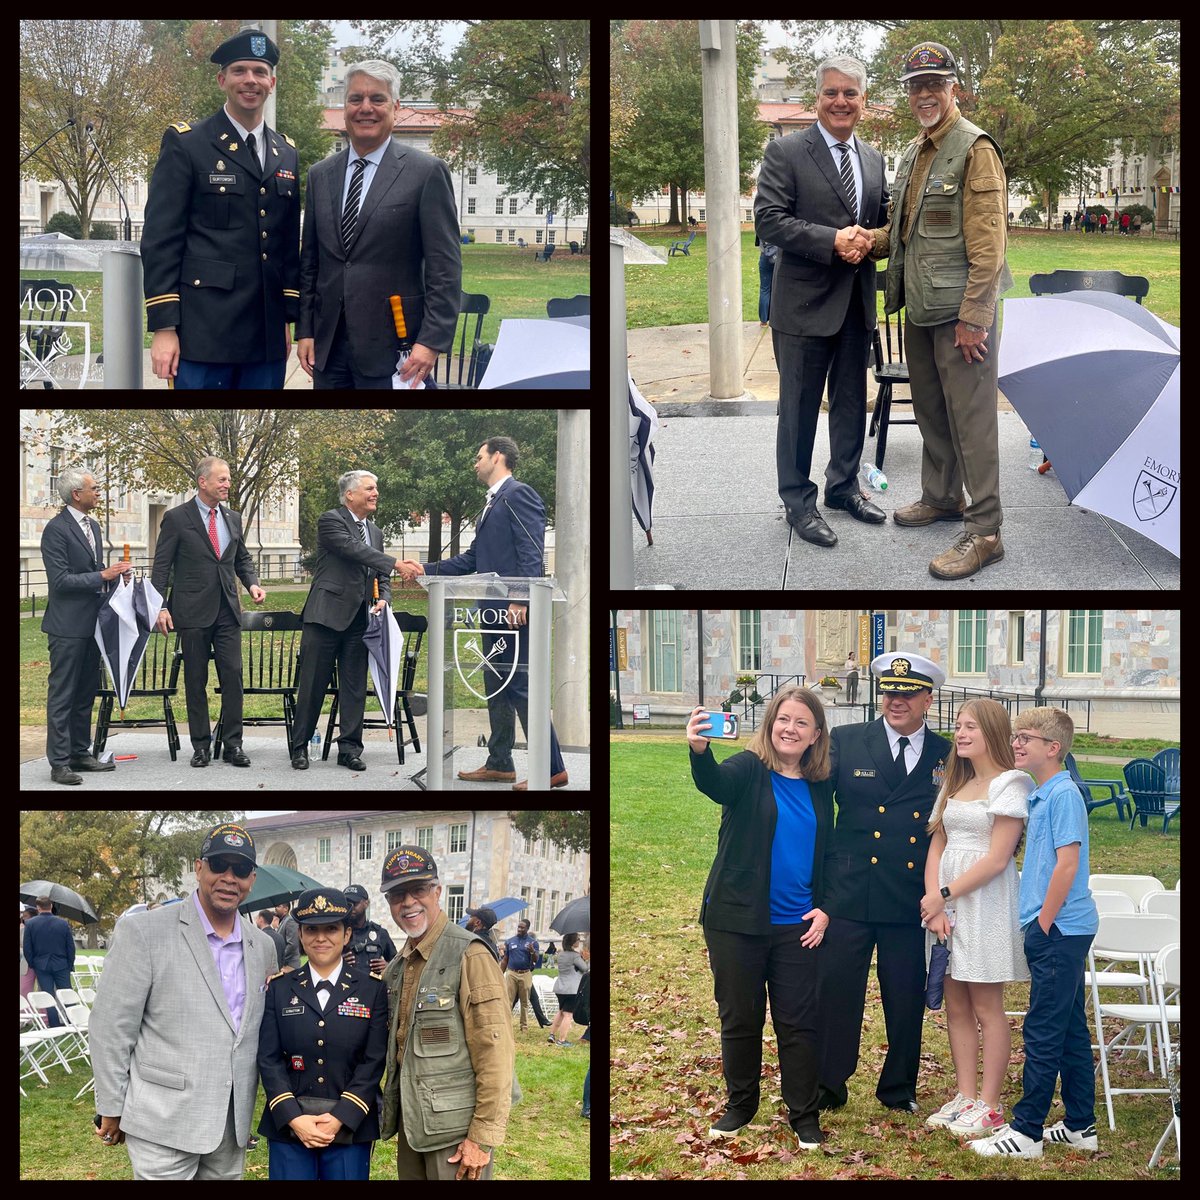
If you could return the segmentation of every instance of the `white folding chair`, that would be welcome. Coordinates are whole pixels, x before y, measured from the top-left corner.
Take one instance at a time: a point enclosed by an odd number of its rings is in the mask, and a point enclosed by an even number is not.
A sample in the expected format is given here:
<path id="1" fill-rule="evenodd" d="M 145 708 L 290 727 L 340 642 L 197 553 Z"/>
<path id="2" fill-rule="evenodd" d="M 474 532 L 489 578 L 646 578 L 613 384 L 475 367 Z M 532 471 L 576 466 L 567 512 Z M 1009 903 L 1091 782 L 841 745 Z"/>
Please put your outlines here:
<path id="1" fill-rule="evenodd" d="M 1092 976 L 1092 997 L 1100 1055 L 1100 1064 L 1110 1129 L 1115 1129 L 1112 1095 L 1140 1093 L 1165 1093 L 1167 1088 L 1113 1088 L 1109 1076 L 1109 1055 L 1134 1030 L 1140 1028 L 1159 1029 L 1161 1018 L 1153 977 L 1151 981 L 1152 1003 L 1134 1004 L 1102 1003 L 1099 996 L 1095 963 L 1096 953 L 1110 958 L 1137 957 L 1140 963 L 1143 958 L 1153 958 L 1163 947 L 1179 941 L 1180 921 L 1165 914 L 1102 914 L 1099 919 L 1099 928 L 1089 954 L 1089 966 Z M 1107 1015 L 1125 1023 L 1120 1032 L 1107 1044 L 1104 1039 L 1103 1019 Z M 1153 1041 L 1148 1035 L 1145 1047 L 1148 1069 L 1154 1070 Z M 1160 1074 L 1166 1076 L 1166 1057 L 1160 1034 Z"/>
<path id="2" fill-rule="evenodd" d="M 1143 875 L 1103 874 L 1094 874 L 1089 877 L 1089 889 L 1093 891 L 1099 890 L 1110 891 L 1122 891 L 1131 896 L 1137 906 L 1142 898 L 1147 892 L 1164 890 L 1161 882 L 1155 877 Z"/>
<path id="3" fill-rule="evenodd" d="M 1176 891 L 1149 892 L 1142 900 L 1141 911 L 1153 913 L 1162 913 L 1180 918 L 1180 893 Z"/>
<path id="4" fill-rule="evenodd" d="M 1178 1022 L 1178 1005 L 1167 1005 L 1166 1000 L 1169 993 L 1177 990 L 1180 984 L 1181 966 L 1181 950 L 1177 943 L 1163 948 L 1156 957 L 1154 971 L 1160 1006 L 1164 1037 L 1169 1037 L 1170 1010 L 1173 1006 L 1176 1015 L 1174 1019 Z M 1177 1147 L 1176 1156 L 1181 1159 L 1181 1140 L 1179 1106 L 1179 1048 L 1177 1044 L 1168 1057 L 1167 1082 L 1172 1104 L 1172 1115 L 1148 1163 L 1149 1169 L 1157 1166 L 1169 1136 L 1174 1131 Z"/>

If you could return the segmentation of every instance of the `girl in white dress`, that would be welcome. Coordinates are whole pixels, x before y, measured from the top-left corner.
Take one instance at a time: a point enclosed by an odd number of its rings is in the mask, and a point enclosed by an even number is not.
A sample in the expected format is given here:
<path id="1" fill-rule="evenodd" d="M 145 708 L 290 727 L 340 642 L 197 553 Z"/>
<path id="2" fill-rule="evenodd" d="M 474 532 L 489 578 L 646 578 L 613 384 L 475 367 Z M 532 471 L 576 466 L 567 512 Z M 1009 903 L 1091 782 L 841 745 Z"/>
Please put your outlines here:
<path id="1" fill-rule="evenodd" d="M 1006 1122 L 999 1096 L 1011 1050 L 1011 1033 L 1003 1007 L 1004 983 L 1029 979 L 1018 926 L 1018 878 L 1014 858 L 1028 812 L 1027 798 L 1034 785 L 1028 775 L 1014 769 L 1010 720 L 1005 706 L 988 698 L 968 701 L 960 710 L 945 779 L 928 828 L 932 835 L 925 871 L 926 894 L 921 903 L 921 916 L 934 936 L 950 938 L 950 958 L 943 994 L 959 1094 L 926 1121 L 930 1127 L 944 1126 L 963 1136 L 990 1134 Z M 982 1086 L 976 1086 L 982 1032 Z M 951 932 L 946 906 L 954 909 L 955 923 Z"/>

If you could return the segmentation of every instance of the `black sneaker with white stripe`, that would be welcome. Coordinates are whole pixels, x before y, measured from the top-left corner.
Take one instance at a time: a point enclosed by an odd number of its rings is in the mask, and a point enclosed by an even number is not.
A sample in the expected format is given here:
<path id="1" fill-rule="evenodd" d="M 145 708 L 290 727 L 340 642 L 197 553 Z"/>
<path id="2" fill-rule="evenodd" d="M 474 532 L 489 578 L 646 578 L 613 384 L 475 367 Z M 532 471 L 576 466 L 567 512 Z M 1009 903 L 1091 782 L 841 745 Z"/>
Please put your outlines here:
<path id="1" fill-rule="evenodd" d="M 750 1123 L 754 1115 L 744 1116 L 731 1112 L 727 1112 L 709 1128 L 709 1137 L 724 1138 L 735 1136 Z"/>

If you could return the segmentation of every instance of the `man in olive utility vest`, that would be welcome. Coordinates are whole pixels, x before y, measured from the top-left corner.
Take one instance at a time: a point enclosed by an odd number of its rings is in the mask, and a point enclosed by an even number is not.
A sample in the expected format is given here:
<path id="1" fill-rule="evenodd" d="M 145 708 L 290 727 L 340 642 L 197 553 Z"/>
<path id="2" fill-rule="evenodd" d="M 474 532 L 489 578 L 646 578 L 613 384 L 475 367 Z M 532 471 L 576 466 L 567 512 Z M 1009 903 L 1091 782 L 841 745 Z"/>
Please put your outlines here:
<path id="1" fill-rule="evenodd" d="M 1005 261 L 1007 188 L 1001 152 L 993 138 L 960 115 L 955 101 L 957 66 L 948 48 L 923 41 L 908 54 L 902 76 L 911 109 L 923 131 L 906 149 L 898 166 L 886 228 L 874 230 L 874 258 L 888 257 L 885 308 L 891 314 L 906 306 L 905 337 L 915 415 L 923 438 L 921 500 L 893 512 L 896 523 L 913 526 L 963 519 L 965 529 L 952 548 L 931 560 L 930 574 L 943 579 L 964 579 L 1004 556 L 998 462 L 996 320 L 998 296 L 1014 283 Z M 970 505 L 964 504 L 963 487 L 970 495 Z"/>
<path id="2" fill-rule="evenodd" d="M 440 907 L 441 888 L 433 858 L 422 848 L 402 845 L 389 854 L 383 866 L 382 887 L 397 926 L 407 935 L 407 944 L 382 973 L 388 994 L 390 1039 L 381 1138 L 397 1135 L 397 1173 L 400 1180 L 476 1180 L 492 1178 L 494 1147 L 503 1141 L 513 1096 L 515 1051 L 510 1004 L 495 950 L 489 942 L 450 922 Z"/>

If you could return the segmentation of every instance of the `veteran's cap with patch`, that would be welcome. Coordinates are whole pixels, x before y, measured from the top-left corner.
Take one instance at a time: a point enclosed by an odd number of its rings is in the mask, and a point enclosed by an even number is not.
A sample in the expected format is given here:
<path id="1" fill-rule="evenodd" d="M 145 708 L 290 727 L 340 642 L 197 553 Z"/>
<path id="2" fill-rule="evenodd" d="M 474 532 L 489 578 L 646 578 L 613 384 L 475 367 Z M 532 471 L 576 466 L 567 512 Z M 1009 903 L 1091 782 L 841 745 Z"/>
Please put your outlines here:
<path id="1" fill-rule="evenodd" d="M 387 856 L 383 865 L 381 887 L 384 894 L 401 886 L 413 883 L 430 881 L 437 878 L 437 870 L 435 862 L 425 850 L 412 846 L 399 846 Z"/>
<path id="2" fill-rule="evenodd" d="M 235 855 L 243 857 L 256 865 L 256 852 L 253 840 L 248 831 L 240 825 L 228 823 L 222 823 L 211 828 L 206 835 L 199 856 L 204 859 L 219 855 Z"/>
<path id="3" fill-rule="evenodd" d="M 921 655 L 905 652 L 887 652 L 876 657 L 871 663 L 870 669 L 879 681 L 878 687 L 881 692 L 904 694 L 915 693 L 923 689 L 933 690 L 942 686 L 946 678 L 944 670 L 937 664 Z"/>
<path id="4" fill-rule="evenodd" d="M 945 77 L 958 77 L 957 63 L 949 49 L 941 44 L 930 42 L 921 42 L 911 49 L 904 62 L 903 73 L 898 80 L 902 82 L 920 75 L 939 75 Z"/>

